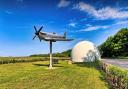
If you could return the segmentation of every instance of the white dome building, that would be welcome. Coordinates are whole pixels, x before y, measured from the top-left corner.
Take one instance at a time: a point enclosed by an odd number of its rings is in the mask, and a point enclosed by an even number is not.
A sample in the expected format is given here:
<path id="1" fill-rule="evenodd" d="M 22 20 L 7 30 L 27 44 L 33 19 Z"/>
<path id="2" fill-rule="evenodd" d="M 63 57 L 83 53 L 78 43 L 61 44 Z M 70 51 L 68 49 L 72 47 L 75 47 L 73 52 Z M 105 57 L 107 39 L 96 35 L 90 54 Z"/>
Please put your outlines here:
<path id="1" fill-rule="evenodd" d="M 100 59 L 100 54 L 98 50 L 95 45 L 91 42 L 87 41 L 82 41 L 78 43 L 73 47 L 71 55 L 73 63 L 74 62 L 92 62 L 96 60 L 100 60 L 101 58 Z"/>

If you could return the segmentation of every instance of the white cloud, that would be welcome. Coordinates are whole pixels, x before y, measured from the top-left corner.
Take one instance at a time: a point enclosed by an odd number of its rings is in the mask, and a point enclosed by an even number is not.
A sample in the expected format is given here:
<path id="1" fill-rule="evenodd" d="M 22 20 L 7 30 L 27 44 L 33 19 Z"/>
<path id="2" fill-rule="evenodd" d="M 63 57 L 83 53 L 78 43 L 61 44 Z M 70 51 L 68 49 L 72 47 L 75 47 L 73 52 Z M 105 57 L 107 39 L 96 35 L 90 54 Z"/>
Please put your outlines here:
<path id="1" fill-rule="evenodd" d="M 82 2 L 79 3 L 72 8 L 75 9 L 79 9 L 81 11 L 88 13 L 88 14 L 93 16 L 99 19 L 117 19 L 128 18 L 128 11 L 120 9 L 108 7 L 105 7 L 97 10 L 96 8 L 86 3 Z"/>
<path id="2" fill-rule="evenodd" d="M 126 20 L 122 21 L 119 21 L 111 25 L 102 26 L 98 25 L 97 26 L 93 26 L 89 24 L 89 26 L 87 23 L 86 27 L 87 25 L 87 28 L 80 29 L 79 32 L 84 31 L 92 31 L 97 30 L 110 28 L 117 27 L 121 26 L 122 27 L 128 24 L 128 21 Z"/>
<path id="3" fill-rule="evenodd" d="M 92 31 L 101 29 L 105 29 L 109 27 L 107 26 L 92 26 L 88 27 L 84 29 L 78 30 L 81 31 Z"/>
<path id="4" fill-rule="evenodd" d="M 72 22 L 68 24 L 68 25 L 72 27 L 76 27 L 76 24 L 78 23 Z"/>
<path id="5" fill-rule="evenodd" d="M 116 25 L 127 24 L 128 22 L 128 21 L 124 20 L 126 21 L 120 21 L 115 23 L 114 25 Z"/>
<path id="6" fill-rule="evenodd" d="M 67 7 L 70 3 L 70 1 L 62 0 L 60 0 L 59 4 L 58 5 L 59 9 L 61 7 Z"/>
<path id="7" fill-rule="evenodd" d="M 91 27 L 93 25 L 89 24 L 86 24 L 87 27 Z"/>

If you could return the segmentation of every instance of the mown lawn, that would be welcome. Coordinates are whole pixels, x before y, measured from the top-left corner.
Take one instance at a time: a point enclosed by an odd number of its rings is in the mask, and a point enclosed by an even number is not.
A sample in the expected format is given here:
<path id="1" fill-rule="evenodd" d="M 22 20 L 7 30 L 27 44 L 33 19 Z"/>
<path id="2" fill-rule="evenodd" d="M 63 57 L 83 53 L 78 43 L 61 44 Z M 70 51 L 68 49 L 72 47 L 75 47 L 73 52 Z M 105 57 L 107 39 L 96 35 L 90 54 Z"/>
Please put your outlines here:
<path id="1" fill-rule="evenodd" d="M 50 69 L 52 70 L 47 69 L 48 65 L 48 62 L 36 62 L 22 63 L 10 64 L 6 64 L 0 65 L 0 89 L 109 89 L 109 88 L 107 84 L 104 80 L 104 77 L 100 71 L 96 69 L 97 65 L 94 63 L 76 64 L 68 65 L 66 61 L 60 61 L 59 64 L 55 64 L 55 69 Z"/>

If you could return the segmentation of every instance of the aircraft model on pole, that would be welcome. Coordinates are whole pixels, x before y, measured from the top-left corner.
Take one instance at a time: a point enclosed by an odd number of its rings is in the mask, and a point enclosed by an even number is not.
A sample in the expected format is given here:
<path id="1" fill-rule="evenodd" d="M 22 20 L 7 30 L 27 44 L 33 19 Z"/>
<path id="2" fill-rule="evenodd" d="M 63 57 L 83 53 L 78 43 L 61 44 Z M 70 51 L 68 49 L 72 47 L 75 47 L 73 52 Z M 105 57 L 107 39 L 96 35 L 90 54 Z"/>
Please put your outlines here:
<path id="1" fill-rule="evenodd" d="M 54 33 L 41 32 L 41 31 L 43 27 L 43 26 L 39 28 L 41 29 L 37 30 L 36 26 L 34 26 L 35 32 L 35 36 L 33 37 L 33 41 L 37 36 L 39 39 L 41 43 L 41 40 L 48 41 L 50 42 L 50 63 L 49 67 L 51 70 L 52 66 L 52 42 L 61 41 L 71 41 L 74 39 L 70 39 L 66 38 L 66 31 L 63 36 L 57 34 L 53 32 Z"/>

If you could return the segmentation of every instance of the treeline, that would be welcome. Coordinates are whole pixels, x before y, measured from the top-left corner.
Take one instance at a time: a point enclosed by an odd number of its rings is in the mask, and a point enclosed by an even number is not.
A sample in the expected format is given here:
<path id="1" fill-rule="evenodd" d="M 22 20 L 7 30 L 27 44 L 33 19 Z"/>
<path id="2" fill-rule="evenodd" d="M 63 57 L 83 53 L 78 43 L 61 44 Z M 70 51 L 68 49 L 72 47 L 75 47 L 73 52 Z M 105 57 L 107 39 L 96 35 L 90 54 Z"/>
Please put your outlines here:
<path id="1" fill-rule="evenodd" d="M 53 53 L 53 57 L 70 57 L 71 55 L 71 50 L 69 48 L 69 50 L 59 53 Z M 30 55 L 30 57 L 49 57 L 49 54 L 33 54 L 35 55 Z"/>
<path id="2" fill-rule="evenodd" d="M 100 51 L 102 57 L 118 57 L 122 56 L 123 57 L 127 57 L 128 55 L 128 28 L 121 28 L 123 29 L 119 29 L 121 30 L 119 31 L 113 36 L 108 37 L 108 39 L 98 47 Z"/>

